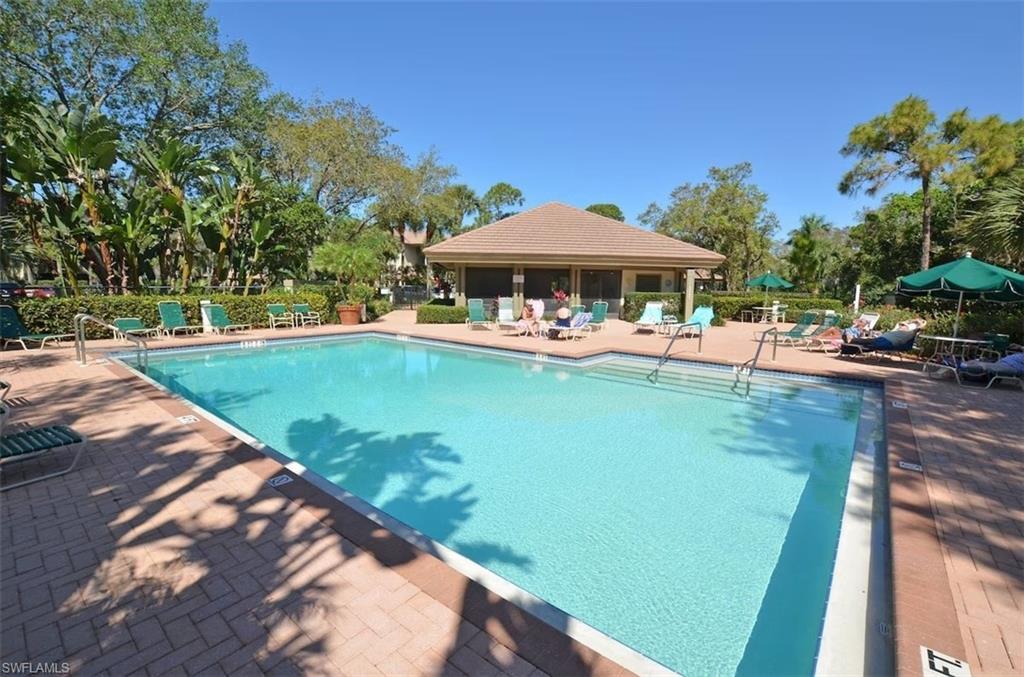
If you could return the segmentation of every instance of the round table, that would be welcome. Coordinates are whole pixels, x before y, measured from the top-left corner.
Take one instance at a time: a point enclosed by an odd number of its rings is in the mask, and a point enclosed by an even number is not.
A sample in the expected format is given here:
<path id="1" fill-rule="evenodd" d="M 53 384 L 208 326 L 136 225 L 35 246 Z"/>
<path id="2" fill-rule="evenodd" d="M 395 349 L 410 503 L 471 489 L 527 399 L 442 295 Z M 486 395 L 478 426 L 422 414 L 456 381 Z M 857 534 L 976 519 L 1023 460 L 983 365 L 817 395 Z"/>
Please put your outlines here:
<path id="1" fill-rule="evenodd" d="M 931 335 L 919 335 L 917 339 L 935 342 L 935 349 L 930 356 L 927 356 L 922 367 L 923 372 L 930 365 L 938 367 L 956 368 L 944 362 L 943 358 L 948 356 L 957 357 L 966 361 L 968 349 L 982 348 L 991 346 L 992 342 L 988 340 L 982 340 Z M 957 363 L 954 358 L 953 365 Z"/>

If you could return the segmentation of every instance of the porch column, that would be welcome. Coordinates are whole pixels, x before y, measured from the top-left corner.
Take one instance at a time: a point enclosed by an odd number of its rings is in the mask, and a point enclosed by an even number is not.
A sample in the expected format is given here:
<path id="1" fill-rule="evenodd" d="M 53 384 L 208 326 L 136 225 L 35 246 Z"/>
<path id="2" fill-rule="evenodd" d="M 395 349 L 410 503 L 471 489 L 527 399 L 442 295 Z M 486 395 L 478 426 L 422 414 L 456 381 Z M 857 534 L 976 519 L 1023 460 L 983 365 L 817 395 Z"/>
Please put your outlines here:
<path id="1" fill-rule="evenodd" d="M 578 267 L 570 266 L 569 287 L 568 291 L 569 295 L 569 301 L 570 305 L 581 305 L 581 300 L 579 282 L 580 271 Z"/>
<path id="2" fill-rule="evenodd" d="M 525 303 L 524 294 L 524 284 L 521 282 L 513 282 L 513 302 L 514 314 L 516 318 L 520 317 L 522 309 Z M 513 266 L 513 275 L 524 275 L 524 266 L 521 265 Z"/>
<path id="3" fill-rule="evenodd" d="M 694 306 L 695 270 L 691 268 L 687 268 L 686 275 L 684 309 L 684 321 L 689 320 L 693 313 Z"/>
<path id="4" fill-rule="evenodd" d="M 457 290 L 455 296 L 455 306 L 467 306 L 465 285 L 466 281 L 466 268 L 463 264 L 456 267 L 456 282 Z"/>

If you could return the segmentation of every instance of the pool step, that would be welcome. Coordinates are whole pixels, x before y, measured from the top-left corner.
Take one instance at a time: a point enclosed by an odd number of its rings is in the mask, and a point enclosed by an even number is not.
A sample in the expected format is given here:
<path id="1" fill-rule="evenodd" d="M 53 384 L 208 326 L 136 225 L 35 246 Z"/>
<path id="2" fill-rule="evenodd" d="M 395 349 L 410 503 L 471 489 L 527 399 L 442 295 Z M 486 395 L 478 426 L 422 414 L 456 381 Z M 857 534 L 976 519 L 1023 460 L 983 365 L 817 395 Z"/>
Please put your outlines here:
<path id="1" fill-rule="evenodd" d="M 733 401 L 742 400 L 756 406 L 779 408 L 824 416 L 842 417 L 848 414 L 840 406 L 843 400 L 828 395 L 813 384 L 790 384 L 776 380 L 753 379 L 748 386 L 745 376 L 738 379 L 734 373 L 684 368 L 666 365 L 660 370 L 657 384 L 653 384 L 646 378 L 654 366 L 646 363 L 632 363 L 625 361 L 614 361 L 601 364 L 586 370 L 590 376 L 641 385 L 652 388 Z"/>

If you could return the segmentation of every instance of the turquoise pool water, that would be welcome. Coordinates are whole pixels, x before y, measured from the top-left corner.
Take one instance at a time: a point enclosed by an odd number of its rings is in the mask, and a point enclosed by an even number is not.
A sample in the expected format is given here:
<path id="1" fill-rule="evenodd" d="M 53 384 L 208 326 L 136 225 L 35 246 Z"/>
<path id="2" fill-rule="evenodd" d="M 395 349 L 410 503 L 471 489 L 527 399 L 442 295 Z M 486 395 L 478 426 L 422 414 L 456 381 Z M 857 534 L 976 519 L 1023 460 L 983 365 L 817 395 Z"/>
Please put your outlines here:
<path id="1" fill-rule="evenodd" d="M 232 350 L 152 354 L 149 376 L 419 531 L 644 654 L 683 674 L 811 674 L 822 622 L 863 394 L 859 387 L 757 378 L 747 399 L 734 392 L 731 373 L 668 367 L 655 387 L 642 378 L 652 365 L 623 359 L 583 368 L 380 338 L 365 338 Z"/>

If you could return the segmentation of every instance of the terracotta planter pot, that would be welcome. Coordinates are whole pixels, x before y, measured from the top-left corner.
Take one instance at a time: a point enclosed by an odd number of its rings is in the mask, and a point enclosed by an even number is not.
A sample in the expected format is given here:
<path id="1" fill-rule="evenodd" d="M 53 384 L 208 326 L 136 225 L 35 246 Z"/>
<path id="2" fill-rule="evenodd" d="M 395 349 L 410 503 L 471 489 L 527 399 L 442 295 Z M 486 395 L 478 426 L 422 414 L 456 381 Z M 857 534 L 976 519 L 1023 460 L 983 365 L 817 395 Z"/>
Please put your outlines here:
<path id="1" fill-rule="evenodd" d="M 337 304 L 336 309 L 339 320 L 342 325 L 356 325 L 360 323 L 361 319 L 361 307 L 357 305 Z"/>

